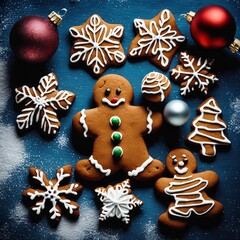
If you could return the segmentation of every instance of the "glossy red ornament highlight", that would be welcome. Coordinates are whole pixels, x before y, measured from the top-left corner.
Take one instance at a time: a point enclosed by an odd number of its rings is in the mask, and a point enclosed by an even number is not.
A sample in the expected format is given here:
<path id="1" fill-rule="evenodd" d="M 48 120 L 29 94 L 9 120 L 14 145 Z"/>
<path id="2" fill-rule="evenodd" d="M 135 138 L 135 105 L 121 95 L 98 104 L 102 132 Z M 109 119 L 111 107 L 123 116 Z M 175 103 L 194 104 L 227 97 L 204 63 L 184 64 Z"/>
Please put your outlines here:
<path id="1" fill-rule="evenodd" d="M 201 46 L 208 49 L 217 49 L 222 48 L 230 45 L 234 41 L 234 37 L 236 32 L 236 23 L 232 15 L 224 8 L 220 6 L 214 5 L 210 5 L 200 9 L 193 18 L 190 27 L 190 31 L 193 39 Z"/>
<path id="2" fill-rule="evenodd" d="M 15 23 L 11 30 L 10 35 L 10 45 L 15 56 L 19 59 L 29 63 L 42 63 L 48 60 L 55 52 L 58 46 L 59 42 L 59 37 L 58 33 L 57 26 L 48 19 L 42 17 L 34 16 L 25 16 Z"/>

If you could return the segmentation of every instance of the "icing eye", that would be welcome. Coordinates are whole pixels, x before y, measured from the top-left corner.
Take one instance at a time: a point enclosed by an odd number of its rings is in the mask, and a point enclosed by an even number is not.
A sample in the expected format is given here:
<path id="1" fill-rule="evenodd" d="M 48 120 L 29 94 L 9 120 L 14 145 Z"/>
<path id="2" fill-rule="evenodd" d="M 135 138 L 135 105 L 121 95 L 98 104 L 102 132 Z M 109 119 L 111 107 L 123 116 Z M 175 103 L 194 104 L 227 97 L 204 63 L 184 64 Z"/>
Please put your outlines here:
<path id="1" fill-rule="evenodd" d="M 174 165 L 175 164 L 179 161 L 175 158 L 173 160 Z"/>
<path id="2" fill-rule="evenodd" d="M 108 87 L 105 91 L 105 96 L 109 96 L 111 92 L 111 89 L 109 88 Z"/>
<path id="3" fill-rule="evenodd" d="M 188 161 L 187 157 L 186 159 L 185 157 L 183 160 L 184 163 L 187 163 Z"/>
<path id="4" fill-rule="evenodd" d="M 119 89 L 118 87 L 116 90 L 116 95 L 120 95 L 121 91 L 120 87 Z"/>

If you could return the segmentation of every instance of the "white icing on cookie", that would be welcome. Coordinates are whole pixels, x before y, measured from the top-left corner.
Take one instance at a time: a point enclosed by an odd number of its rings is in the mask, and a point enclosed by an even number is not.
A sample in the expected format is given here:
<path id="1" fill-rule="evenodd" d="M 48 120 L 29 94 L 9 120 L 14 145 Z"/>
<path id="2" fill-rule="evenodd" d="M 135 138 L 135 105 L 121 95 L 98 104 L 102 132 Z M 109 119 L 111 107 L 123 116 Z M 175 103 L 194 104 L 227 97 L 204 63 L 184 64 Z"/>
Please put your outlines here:
<path id="1" fill-rule="evenodd" d="M 120 41 L 123 35 L 124 31 L 123 26 L 117 26 L 108 30 L 108 26 L 105 24 L 101 24 L 101 18 L 95 14 L 90 17 L 90 24 L 87 24 L 78 31 L 77 28 L 71 27 L 69 31 L 72 37 L 80 40 L 74 43 L 73 48 L 78 52 L 73 53 L 70 58 L 70 62 L 74 63 L 80 61 L 80 60 L 85 61 L 87 66 L 93 66 L 93 72 L 98 75 L 103 67 L 104 69 L 108 64 L 109 60 L 111 62 L 123 63 L 125 59 L 124 53 L 117 49 L 120 49 Z"/>
<path id="2" fill-rule="evenodd" d="M 80 125 L 81 123 L 84 129 L 84 133 L 83 133 L 85 138 L 86 136 L 87 138 L 88 127 L 85 120 L 86 117 L 85 110 L 86 109 L 81 110 Z"/>
<path id="3" fill-rule="evenodd" d="M 192 179 L 189 179 L 193 177 L 192 176 L 184 177 L 177 177 L 175 174 L 174 179 L 175 181 L 170 182 L 168 188 L 167 186 L 164 190 L 167 195 L 174 197 L 175 201 L 174 206 L 170 207 L 168 210 L 169 214 L 170 214 L 177 217 L 184 218 L 189 218 L 193 212 L 197 215 L 203 215 L 210 211 L 213 207 L 215 203 L 214 202 L 213 200 L 205 200 L 201 192 L 202 191 L 207 187 L 208 183 L 208 181 L 203 179 L 200 177 Z M 194 209 L 203 206 L 208 206 L 208 208 L 202 212 L 199 212 Z M 185 212 L 184 209 L 189 209 Z M 186 180 L 184 181 L 178 181 L 180 180 Z"/>
<path id="4" fill-rule="evenodd" d="M 147 134 L 150 134 L 152 131 L 152 127 L 153 121 L 151 117 L 152 116 L 152 112 L 150 108 L 147 107 L 148 114 L 147 119 L 147 127 L 148 131 Z"/>
<path id="5" fill-rule="evenodd" d="M 200 107 L 200 116 L 199 116 L 193 120 L 192 125 L 194 126 L 194 130 L 188 137 L 189 142 L 193 142 L 201 145 L 202 153 L 205 156 L 212 156 L 207 154 L 206 150 L 205 145 L 211 145 L 214 153 L 213 156 L 217 155 L 216 154 L 216 146 L 214 145 L 224 145 L 231 144 L 231 143 L 225 135 L 223 131 L 227 128 L 227 126 L 223 121 L 219 121 L 219 114 L 220 116 L 222 112 L 221 110 L 217 105 L 216 100 L 213 98 L 209 98 L 206 102 L 205 104 Z M 205 140 L 201 141 L 197 139 L 194 138 L 196 137 L 202 137 L 207 140 Z M 208 119 L 206 118 L 206 114 L 210 114 L 213 118 L 212 119 Z M 213 136 L 214 131 L 215 133 L 220 133 L 215 135 L 218 137 Z M 207 127 L 206 124 L 210 124 Z"/>
<path id="6" fill-rule="evenodd" d="M 41 129 L 49 134 L 56 134 L 57 130 L 59 129 L 57 115 L 54 110 L 68 110 L 70 105 L 73 103 L 68 100 L 74 95 L 72 93 L 64 90 L 58 91 L 57 88 L 58 84 L 55 74 L 51 73 L 41 78 L 37 89 L 34 87 L 30 88 L 26 85 L 21 88 L 16 88 L 15 90 L 16 94 L 15 99 L 17 104 L 25 102 L 25 105 L 22 111 L 18 116 L 16 121 L 17 125 L 20 130 L 24 129 L 28 129 L 34 122 L 40 122 Z M 54 93 L 56 92 L 55 96 L 49 97 L 50 94 Z"/>
<path id="7" fill-rule="evenodd" d="M 142 163 L 142 165 L 131 171 L 128 171 L 128 176 L 133 177 L 131 176 L 136 176 L 140 173 L 144 171 L 147 166 L 153 161 L 153 159 L 150 155 L 149 157 L 146 161 Z"/>
<path id="8" fill-rule="evenodd" d="M 105 176 L 109 176 L 111 174 L 111 170 L 109 169 L 104 169 L 101 164 L 99 164 L 97 160 L 94 159 L 93 156 L 90 156 L 89 160 L 91 164 L 95 166 L 96 169 L 100 170 L 101 173 L 105 174 Z"/>
<path id="9" fill-rule="evenodd" d="M 164 91 L 166 91 L 170 86 L 170 82 L 168 78 L 162 74 L 157 72 L 151 72 L 145 76 L 142 82 L 141 90 L 143 94 L 151 95 L 155 95 L 160 94 L 161 98 L 161 102 L 164 101 L 165 97 Z"/>
<path id="10" fill-rule="evenodd" d="M 102 211 L 100 215 L 100 220 L 103 221 L 110 217 L 116 217 L 119 219 L 121 218 L 124 223 L 128 224 L 130 220 L 129 212 L 135 207 L 143 205 L 143 202 L 135 197 L 132 193 L 131 195 L 129 180 L 128 179 L 114 186 L 110 186 L 106 188 L 100 187 L 95 189 L 96 194 L 101 195 L 100 200 L 103 204 Z"/>
<path id="11" fill-rule="evenodd" d="M 108 105 L 112 107 L 116 107 L 120 105 L 120 104 L 125 102 L 125 98 L 120 98 L 120 100 L 119 98 L 117 102 L 113 103 L 108 99 L 104 97 L 102 100 L 102 102 L 107 104 Z"/>
<path id="12" fill-rule="evenodd" d="M 57 178 L 57 180 L 55 184 L 54 185 L 52 181 L 48 181 L 49 185 L 46 184 L 44 180 L 44 174 L 43 172 L 36 169 L 36 176 L 32 177 L 37 180 L 41 185 L 41 186 L 44 190 L 39 191 L 35 190 L 32 192 L 28 192 L 27 194 L 30 198 L 31 200 L 38 199 L 38 201 L 34 207 L 31 209 L 37 213 L 35 214 L 40 214 L 45 207 L 45 203 L 48 201 L 52 204 L 52 208 L 48 211 L 51 215 L 51 219 L 56 219 L 56 217 L 61 217 L 61 213 L 57 207 L 58 203 L 62 203 L 62 206 L 66 208 L 65 209 L 69 211 L 70 215 L 71 213 L 72 215 L 75 208 L 76 210 L 77 206 L 72 204 L 70 200 L 66 198 L 66 195 L 70 194 L 77 195 L 77 192 L 73 190 L 79 187 L 79 185 L 75 183 L 70 184 L 68 188 L 69 189 L 62 189 L 62 187 L 58 188 L 63 180 L 71 176 L 69 173 L 64 173 L 64 169 L 62 168 L 61 168 L 59 173 L 56 174 Z M 43 199 L 39 201 L 39 198 Z"/>
<path id="13" fill-rule="evenodd" d="M 170 24 L 166 24 L 171 20 L 170 14 L 170 10 L 164 9 L 161 13 L 159 21 L 149 21 L 148 27 L 143 19 L 135 19 L 134 22 L 135 28 L 138 30 L 141 37 L 138 41 L 138 46 L 134 48 L 129 52 L 130 56 L 140 56 L 143 52 L 145 55 L 156 56 L 158 60 L 164 68 L 169 64 L 169 59 L 165 54 L 171 51 L 176 47 L 176 43 L 185 41 L 185 37 L 177 33 Z"/>
<path id="14" fill-rule="evenodd" d="M 174 168 L 177 173 L 181 175 L 182 174 L 186 173 L 188 170 L 188 168 L 187 167 L 181 168 L 179 168 L 178 166 Z"/>

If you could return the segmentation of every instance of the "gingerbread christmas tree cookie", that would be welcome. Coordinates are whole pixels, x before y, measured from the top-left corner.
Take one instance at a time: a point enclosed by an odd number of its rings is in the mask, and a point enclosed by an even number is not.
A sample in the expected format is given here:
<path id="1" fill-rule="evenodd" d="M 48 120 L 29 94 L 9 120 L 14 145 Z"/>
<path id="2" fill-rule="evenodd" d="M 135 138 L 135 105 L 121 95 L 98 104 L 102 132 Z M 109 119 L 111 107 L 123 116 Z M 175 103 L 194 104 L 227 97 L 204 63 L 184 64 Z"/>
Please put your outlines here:
<path id="1" fill-rule="evenodd" d="M 15 89 L 16 95 L 15 97 L 16 103 L 21 105 L 22 109 L 21 113 L 17 117 L 17 125 L 20 130 L 24 130 L 28 129 L 35 123 L 39 124 L 41 129 L 45 134 L 50 135 L 55 135 L 59 129 L 61 124 L 57 116 L 57 111 L 65 111 L 69 109 L 73 102 L 75 98 L 75 94 L 69 91 L 63 90 L 57 90 L 58 82 L 55 73 L 51 73 L 41 78 L 39 84 L 37 88 L 33 87 L 29 87 L 25 85 L 21 87 Z"/>
<path id="2" fill-rule="evenodd" d="M 129 177 L 133 177 L 139 180 L 144 181 L 157 179 L 163 172 L 164 166 L 160 160 L 154 159 L 150 156 L 142 135 L 150 134 L 160 128 L 162 124 L 162 115 L 158 112 L 153 112 L 150 108 L 146 108 L 142 106 L 133 106 L 130 104 L 133 97 L 133 89 L 129 82 L 121 76 L 113 74 L 109 74 L 99 79 L 95 85 L 93 93 L 97 107 L 87 110 L 83 109 L 74 116 L 73 121 L 73 130 L 81 136 L 94 138 L 92 155 L 87 159 L 79 160 L 76 165 L 76 173 L 82 178 L 88 180 L 95 181 L 107 176 L 114 174 L 120 170 L 124 170 Z"/>
<path id="3" fill-rule="evenodd" d="M 98 76 L 102 74 L 110 65 L 122 65 L 126 59 L 122 46 L 120 42 L 123 37 L 124 31 L 124 27 L 119 24 L 110 24 L 106 22 L 98 15 L 94 13 L 82 26 L 74 26 L 69 29 L 70 34 L 73 40 L 73 43 L 70 54 L 70 62 L 72 63 L 83 62 L 90 70 L 93 75 Z"/>
<path id="4" fill-rule="evenodd" d="M 129 223 L 130 219 L 130 214 L 129 216 L 130 211 L 137 207 L 143 206 L 143 202 L 137 198 L 132 194 L 131 193 L 131 187 L 129 179 L 115 185 L 114 186 L 110 185 L 105 188 L 103 187 L 99 187 L 95 189 L 95 191 L 100 198 L 100 200 L 103 204 L 99 220 L 103 221 L 109 218 L 116 217 L 116 218 L 120 219 L 127 224 Z"/>
<path id="5" fill-rule="evenodd" d="M 62 209 L 64 209 L 71 215 L 75 217 L 79 217 L 79 207 L 78 203 L 70 199 L 71 196 L 75 196 L 79 195 L 83 188 L 80 183 L 72 183 L 67 185 L 63 185 L 63 181 L 70 178 L 72 174 L 72 169 L 71 165 L 67 165 L 58 169 L 56 173 L 56 178 L 52 180 L 48 180 L 44 172 L 37 168 L 30 168 L 29 173 L 39 186 L 37 189 L 33 188 L 28 188 L 22 193 L 23 197 L 27 198 L 32 201 L 36 202 L 34 206 L 30 209 L 38 215 L 42 213 L 46 206 L 50 206 L 49 211 L 50 220 L 54 221 L 56 223 L 60 221 L 62 214 Z"/>
<path id="6" fill-rule="evenodd" d="M 173 175 L 173 178 L 160 178 L 155 184 L 155 188 L 158 193 L 164 196 L 164 195 L 170 197 L 171 201 L 167 210 L 167 211 L 160 215 L 158 219 L 161 225 L 174 229 L 181 230 L 188 226 L 191 222 L 193 216 L 199 221 L 205 221 L 211 223 L 211 219 L 218 217 L 223 211 L 223 205 L 217 201 L 212 199 L 207 195 L 207 191 L 216 186 L 218 182 L 218 175 L 212 171 L 207 171 L 195 173 L 197 166 L 196 160 L 193 154 L 189 151 L 185 149 L 175 149 L 168 153 L 166 160 L 166 166 L 169 173 Z"/>
<path id="7" fill-rule="evenodd" d="M 221 110 L 215 99 L 211 97 L 204 101 L 197 109 L 199 116 L 195 118 L 192 122 L 193 131 L 187 136 L 187 140 L 191 143 L 202 146 L 200 152 L 203 156 L 208 157 L 214 157 L 216 154 L 216 145 L 227 145 L 232 144 L 226 136 L 225 137 L 224 130 L 228 127 L 225 123 L 221 118 L 222 111 Z"/>
<path id="8" fill-rule="evenodd" d="M 213 61 L 214 60 L 205 59 L 201 57 L 196 57 L 191 55 L 187 52 L 181 52 L 180 55 L 179 59 L 180 61 L 180 65 L 177 65 L 174 69 L 170 69 L 171 77 L 176 83 L 180 84 L 180 91 L 183 96 L 187 95 L 190 93 L 197 91 L 204 94 L 204 95 L 208 94 L 209 85 L 214 83 L 219 80 L 218 79 L 215 74 L 211 74 L 211 65 Z"/>
<path id="9" fill-rule="evenodd" d="M 168 69 L 171 62 L 173 56 L 177 50 L 180 44 L 185 41 L 185 38 L 177 27 L 175 19 L 172 13 L 167 9 L 163 9 L 157 16 L 150 20 L 136 19 L 134 21 L 134 26 L 137 33 L 136 37 L 132 41 L 127 55 L 131 58 L 139 58 L 146 57 L 153 63 L 159 67 L 164 70 Z"/>

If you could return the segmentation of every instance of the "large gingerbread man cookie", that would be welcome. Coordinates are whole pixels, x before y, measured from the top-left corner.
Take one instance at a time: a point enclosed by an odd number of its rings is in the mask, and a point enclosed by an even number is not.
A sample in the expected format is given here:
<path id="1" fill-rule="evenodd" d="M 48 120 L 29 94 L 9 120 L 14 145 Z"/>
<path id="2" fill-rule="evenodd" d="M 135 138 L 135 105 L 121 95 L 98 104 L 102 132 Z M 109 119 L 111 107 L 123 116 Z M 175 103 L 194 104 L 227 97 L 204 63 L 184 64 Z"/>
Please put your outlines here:
<path id="1" fill-rule="evenodd" d="M 218 182 L 218 175 L 212 171 L 207 171 L 196 173 L 194 173 L 197 167 L 197 163 L 193 154 L 189 151 L 185 149 L 175 149 L 168 154 L 166 160 L 166 166 L 168 170 L 174 177 L 172 178 L 161 178 L 156 182 L 155 187 L 156 191 L 162 194 L 169 196 L 172 200 L 166 212 L 159 216 L 159 221 L 163 226 L 179 230 L 179 229 L 183 229 L 190 223 L 192 215 L 199 217 L 198 220 L 204 218 L 212 219 L 214 217 L 218 216 L 223 210 L 223 205 L 220 203 L 212 199 L 207 195 L 206 191 L 216 186 Z"/>
<path id="2" fill-rule="evenodd" d="M 89 159 L 79 160 L 76 165 L 76 172 L 81 178 L 94 181 L 113 174 L 122 169 L 130 176 L 142 181 L 156 179 L 163 173 L 164 167 L 161 161 L 154 159 L 149 155 L 143 136 L 159 129 L 162 124 L 162 115 L 158 112 L 154 113 L 148 108 L 140 106 L 133 106 L 129 104 L 133 98 L 133 89 L 129 82 L 121 76 L 112 74 L 100 78 L 95 85 L 93 94 L 97 107 L 89 110 L 84 109 L 75 115 L 73 121 L 73 129 L 78 133 L 86 137 L 90 137 L 94 138 L 93 148 L 93 152 Z"/>

